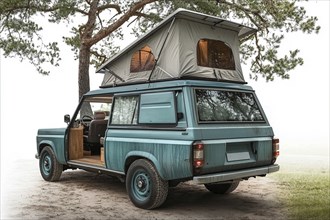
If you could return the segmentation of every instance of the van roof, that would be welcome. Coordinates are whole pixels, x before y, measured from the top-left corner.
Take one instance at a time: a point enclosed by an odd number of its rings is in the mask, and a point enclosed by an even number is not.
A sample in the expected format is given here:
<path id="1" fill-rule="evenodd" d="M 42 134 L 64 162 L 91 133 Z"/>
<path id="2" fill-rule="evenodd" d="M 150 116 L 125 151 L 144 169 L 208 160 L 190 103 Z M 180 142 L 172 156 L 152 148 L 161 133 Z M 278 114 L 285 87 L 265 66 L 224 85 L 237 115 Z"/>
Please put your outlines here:
<path id="1" fill-rule="evenodd" d="M 248 85 L 244 84 L 231 83 L 227 82 L 210 81 L 202 80 L 188 80 L 178 79 L 176 80 L 171 80 L 156 82 L 145 83 L 135 84 L 119 85 L 121 86 L 103 88 L 96 90 L 91 91 L 85 94 L 85 96 L 90 96 L 106 94 L 127 93 L 146 91 L 150 90 L 165 89 L 169 89 L 179 87 L 205 87 L 216 88 L 235 89 L 240 90 L 253 91 L 252 87 Z"/>

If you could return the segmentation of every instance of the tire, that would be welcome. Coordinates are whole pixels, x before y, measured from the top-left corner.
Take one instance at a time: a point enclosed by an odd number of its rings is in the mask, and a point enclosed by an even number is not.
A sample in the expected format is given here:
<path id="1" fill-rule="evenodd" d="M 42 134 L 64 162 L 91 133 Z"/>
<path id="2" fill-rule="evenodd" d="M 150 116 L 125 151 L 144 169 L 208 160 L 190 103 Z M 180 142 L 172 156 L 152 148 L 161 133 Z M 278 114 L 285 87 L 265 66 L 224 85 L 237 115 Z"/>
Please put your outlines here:
<path id="1" fill-rule="evenodd" d="M 131 164 L 127 172 L 126 181 L 126 188 L 130 199 L 135 206 L 139 208 L 146 209 L 153 209 L 158 207 L 162 205 L 165 201 L 167 197 L 168 193 L 168 181 L 163 180 L 159 175 L 153 164 L 149 161 L 144 159 L 138 159 Z"/>
<path id="2" fill-rule="evenodd" d="M 54 182 L 52 181 L 57 181 L 59 180 L 63 170 L 63 165 L 58 162 L 56 158 L 55 154 L 51 147 L 47 146 L 42 149 L 41 154 L 39 161 L 39 166 L 40 172 L 44 180 Z"/>
<path id="3" fill-rule="evenodd" d="M 211 192 L 212 192 L 216 194 L 228 194 L 234 191 L 238 186 L 240 181 L 234 181 L 230 183 L 224 183 L 208 184 L 204 184 L 206 188 L 207 189 Z"/>

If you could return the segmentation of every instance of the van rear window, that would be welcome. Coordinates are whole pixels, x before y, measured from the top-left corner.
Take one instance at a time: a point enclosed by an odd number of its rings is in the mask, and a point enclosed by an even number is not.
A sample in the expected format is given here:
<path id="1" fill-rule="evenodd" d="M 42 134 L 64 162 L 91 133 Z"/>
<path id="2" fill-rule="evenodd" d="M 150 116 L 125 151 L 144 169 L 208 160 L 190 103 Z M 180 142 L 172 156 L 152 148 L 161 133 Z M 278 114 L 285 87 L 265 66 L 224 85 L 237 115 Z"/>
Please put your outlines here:
<path id="1" fill-rule="evenodd" d="M 264 118 L 260 109 L 254 97 L 253 93 L 233 91 L 218 90 L 204 89 L 195 89 L 196 101 L 198 118 L 200 123 L 209 122 L 263 122 Z"/>

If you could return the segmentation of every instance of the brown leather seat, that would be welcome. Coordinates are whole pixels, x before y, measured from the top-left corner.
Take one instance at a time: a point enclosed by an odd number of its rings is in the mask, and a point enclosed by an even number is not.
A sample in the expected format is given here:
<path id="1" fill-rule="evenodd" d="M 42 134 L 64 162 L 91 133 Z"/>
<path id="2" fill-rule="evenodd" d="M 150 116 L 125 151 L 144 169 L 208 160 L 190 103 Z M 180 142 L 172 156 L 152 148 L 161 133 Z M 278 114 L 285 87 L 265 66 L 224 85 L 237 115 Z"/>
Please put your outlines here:
<path id="1" fill-rule="evenodd" d="M 100 142 L 100 137 L 104 137 L 107 126 L 108 120 L 105 120 L 105 112 L 95 112 L 94 115 L 94 120 L 91 121 L 89 128 L 87 140 L 88 143 L 95 143 L 99 144 Z"/>
<path id="2" fill-rule="evenodd" d="M 105 136 L 105 132 L 107 127 L 108 121 L 109 120 L 105 120 L 105 112 L 96 112 L 94 113 L 94 117 L 89 126 L 88 133 L 89 134 L 84 136 L 84 150 L 89 151 L 91 151 L 92 156 L 93 155 L 99 155 L 100 153 L 100 149 L 102 145 L 100 142 L 100 138 Z"/>

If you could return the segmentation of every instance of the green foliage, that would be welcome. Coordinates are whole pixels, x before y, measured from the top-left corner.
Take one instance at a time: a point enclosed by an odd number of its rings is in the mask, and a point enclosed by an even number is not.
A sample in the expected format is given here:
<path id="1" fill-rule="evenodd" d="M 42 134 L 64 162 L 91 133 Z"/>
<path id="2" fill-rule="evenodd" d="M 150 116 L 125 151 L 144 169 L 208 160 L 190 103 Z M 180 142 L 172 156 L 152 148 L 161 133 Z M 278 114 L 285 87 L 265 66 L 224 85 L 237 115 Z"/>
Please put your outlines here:
<path id="1" fill-rule="evenodd" d="M 3 51 L 5 57 L 18 57 L 21 61 L 25 58 L 29 60 L 36 68 L 39 73 L 43 74 L 47 74 L 50 72 L 43 68 L 43 64 L 50 63 L 51 65 L 58 66 L 61 59 L 59 52 L 58 42 L 54 42 L 44 43 L 39 33 L 43 30 L 35 20 L 36 16 L 52 10 L 48 7 L 47 1 L 37 1 L 29 0 L 31 1 L 17 0 L 2 0 L 0 3 L 0 19 L 1 23 L 0 28 L 0 47 Z M 58 1 L 57 5 L 52 6 L 54 7 L 67 7 L 62 3 L 65 1 Z M 49 15 L 52 16 L 56 14 L 54 13 Z"/>
<path id="2" fill-rule="evenodd" d="M 27 58 L 37 69 L 40 73 L 47 74 L 42 65 L 48 63 L 58 66 L 60 59 L 59 48 L 57 42 L 44 43 L 40 37 L 41 25 L 35 18 L 42 16 L 50 22 L 58 24 L 63 23 L 70 27 L 72 31 L 63 37 L 64 42 L 72 48 L 78 58 L 80 49 L 83 44 L 90 49 L 91 56 L 90 63 L 99 66 L 114 53 L 118 52 L 117 39 L 122 39 L 122 27 L 124 23 L 131 27 L 134 34 L 138 36 L 153 27 L 166 16 L 178 8 L 184 8 L 221 17 L 225 19 L 235 20 L 246 25 L 258 28 L 259 32 L 242 40 L 241 45 L 242 61 L 251 65 L 251 72 L 250 77 L 257 80 L 259 76 L 271 81 L 278 77 L 285 79 L 289 79 L 289 71 L 303 64 L 303 60 L 299 55 L 299 49 L 293 48 L 283 55 L 278 53 L 282 41 L 286 32 L 318 33 L 320 28 L 316 23 L 318 18 L 306 15 L 306 10 L 298 5 L 296 0 L 267 1 L 259 0 L 171 0 L 82 0 L 0 0 L 0 47 L 4 52 L 4 56 L 17 56 L 21 59 Z"/>
<path id="3" fill-rule="evenodd" d="M 253 24 L 260 30 L 253 37 L 243 40 L 241 47 L 242 57 L 243 61 L 251 61 L 251 73 L 250 77 L 257 80 L 260 75 L 268 81 L 274 80 L 275 76 L 281 77 L 283 79 L 289 79 L 289 71 L 293 69 L 297 66 L 303 64 L 303 58 L 299 57 L 299 49 L 295 49 L 289 50 L 287 54 L 281 56 L 278 54 L 278 50 L 284 37 L 284 32 L 292 32 L 301 31 L 304 33 L 319 33 L 320 27 L 316 25 L 317 17 L 308 17 L 304 8 L 296 6 L 296 1 L 267 1 L 263 4 L 257 4 L 253 1 L 247 1 L 248 3 L 241 6 L 252 10 L 247 24 Z M 250 5 L 253 2 L 254 6 Z"/>
<path id="4" fill-rule="evenodd" d="M 330 194 L 330 183 L 329 172 L 322 173 L 313 171 L 312 173 L 308 172 L 304 173 L 303 172 L 297 173 L 281 172 L 273 176 L 280 181 L 280 188 L 282 192 L 281 198 L 285 205 L 288 209 L 289 213 L 289 219 L 330 219 L 330 199 L 329 201 Z"/>

